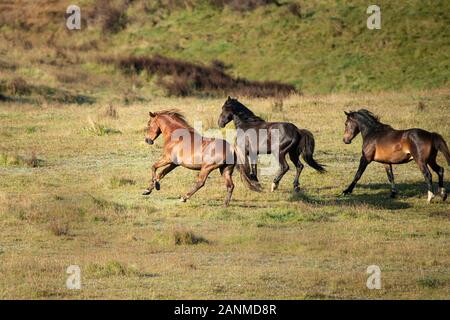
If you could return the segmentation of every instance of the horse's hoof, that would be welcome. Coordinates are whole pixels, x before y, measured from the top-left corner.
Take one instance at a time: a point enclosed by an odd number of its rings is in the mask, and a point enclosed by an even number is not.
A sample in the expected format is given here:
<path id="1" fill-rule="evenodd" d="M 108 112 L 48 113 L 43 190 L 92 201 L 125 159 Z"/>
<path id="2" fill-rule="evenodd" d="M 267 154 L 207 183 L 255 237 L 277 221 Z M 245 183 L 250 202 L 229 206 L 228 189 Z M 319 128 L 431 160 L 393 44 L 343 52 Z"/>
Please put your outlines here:
<path id="1" fill-rule="evenodd" d="M 295 186 L 294 189 L 294 190 L 296 193 L 300 192 L 300 187 L 299 186 Z"/>
<path id="2" fill-rule="evenodd" d="M 184 203 L 185 202 L 187 201 L 187 198 L 186 198 L 182 196 L 181 198 L 180 196 L 180 201 Z"/>
<path id="3" fill-rule="evenodd" d="M 145 196 L 146 196 L 151 194 L 152 190 L 148 189 L 147 189 L 141 194 Z"/>
<path id="4" fill-rule="evenodd" d="M 397 197 L 397 192 L 396 191 L 392 191 L 390 195 L 391 198 L 393 199 Z"/>
<path id="5" fill-rule="evenodd" d="M 155 189 L 158 191 L 160 190 L 160 183 L 157 181 L 155 181 L 154 184 Z"/>
<path id="6" fill-rule="evenodd" d="M 428 197 L 427 201 L 429 204 L 433 201 L 432 200 L 435 196 L 435 194 L 433 192 L 429 191 L 428 192 Z"/>
<path id="7" fill-rule="evenodd" d="M 278 188 L 278 184 L 276 183 L 272 183 L 271 190 L 271 192 L 273 192 Z"/>
<path id="8" fill-rule="evenodd" d="M 341 195 L 344 196 L 350 195 L 351 193 L 352 192 L 348 190 L 344 190 Z"/>

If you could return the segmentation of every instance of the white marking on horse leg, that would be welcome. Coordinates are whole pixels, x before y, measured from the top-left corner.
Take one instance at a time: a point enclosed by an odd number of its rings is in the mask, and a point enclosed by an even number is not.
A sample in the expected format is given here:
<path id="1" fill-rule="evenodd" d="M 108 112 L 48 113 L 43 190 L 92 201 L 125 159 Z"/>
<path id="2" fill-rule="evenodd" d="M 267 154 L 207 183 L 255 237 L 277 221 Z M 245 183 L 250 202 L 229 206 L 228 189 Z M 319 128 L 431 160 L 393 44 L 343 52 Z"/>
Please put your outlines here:
<path id="1" fill-rule="evenodd" d="M 271 192 L 274 192 L 278 187 L 278 183 L 277 185 L 274 181 L 271 186 Z"/>
<path id="2" fill-rule="evenodd" d="M 432 200 L 435 196 L 433 192 L 429 191 L 428 192 L 428 201 L 427 199 L 428 203 L 431 203 Z"/>

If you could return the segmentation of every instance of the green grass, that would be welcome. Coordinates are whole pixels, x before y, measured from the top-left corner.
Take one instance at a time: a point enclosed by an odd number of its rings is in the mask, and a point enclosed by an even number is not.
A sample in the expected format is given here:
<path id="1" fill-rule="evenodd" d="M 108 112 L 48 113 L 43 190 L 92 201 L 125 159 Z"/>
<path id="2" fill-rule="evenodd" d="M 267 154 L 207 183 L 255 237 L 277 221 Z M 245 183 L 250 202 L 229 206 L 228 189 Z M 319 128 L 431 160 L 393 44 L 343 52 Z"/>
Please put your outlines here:
<path id="1" fill-rule="evenodd" d="M 307 166 L 301 176 L 301 193 L 292 192 L 293 165 L 275 193 L 269 193 L 272 176 L 261 176 L 264 192 L 260 194 L 246 190 L 236 171 L 233 177 L 236 185 L 230 207 L 221 207 L 227 191 L 218 173 L 212 173 L 204 188 L 185 204 L 178 199 L 195 184 L 196 172 L 178 167 L 161 181 L 161 189 L 144 198 L 141 193 L 148 185 L 151 164 L 161 157 L 161 140 L 150 146 L 145 144 L 143 132 L 149 109 L 155 111 L 171 106 L 183 109 L 190 122 L 218 117 L 223 99 L 180 99 L 154 98 L 151 104 L 116 105 L 119 118 L 105 118 L 105 104 L 95 104 L 81 107 L 77 105 L 47 105 L 44 110 L 32 104 L 4 103 L 0 107 L 0 154 L 29 154 L 30 149 L 46 161 L 43 167 L 17 166 L 0 166 L 0 298 L 64 299 L 87 298 L 196 298 L 353 299 L 406 298 L 449 299 L 449 270 L 450 220 L 448 204 L 437 198 L 430 206 L 426 202 L 426 188 L 422 175 L 414 163 L 393 167 L 400 197 L 391 200 L 384 168 L 379 164 L 371 163 L 352 196 L 341 198 L 340 193 L 350 182 L 357 168 L 361 147 L 360 137 L 349 146 L 342 143 L 345 117 L 343 111 L 364 105 L 396 128 L 418 127 L 440 132 L 448 142 L 450 138 L 448 115 L 450 97 L 447 89 L 401 93 L 353 94 L 295 97 L 283 100 L 282 112 L 272 112 L 274 100 L 241 100 L 258 114 L 270 115 L 271 120 L 288 120 L 313 132 L 316 138 L 316 158 L 327 165 L 328 173 L 320 176 Z M 86 118 L 97 119 L 119 130 L 123 134 L 101 135 L 85 135 Z M 75 264 L 81 267 L 82 290 L 66 290 L 67 267 Z M 368 290 L 366 268 L 373 263 L 381 267 L 382 290 Z M 446 167 L 446 188 L 450 189 Z M 440 154 L 438 163 L 445 163 Z"/>
<path id="2" fill-rule="evenodd" d="M 291 14 L 288 5 L 272 5 L 260 7 L 252 11 L 239 12 L 226 8 L 222 10 L 209 5 L 203 0 L 197 0 L 191 8 L 169 5 L 164 1 L 152 10 L 145 10 L 143 2 L 133 2 L 127 9 L 128 22 L 126 28 L 116 33 L 102 33 L 100 23 L 89 19 L 89 28 L 67 34 L 54 10 L 65 10 L 63 3 L 43 5 L 37 9 L 26 3 L 7 9 L 18 13 L 18 17 L 26 22 L 39 13 L 40 19 L 35 19 L 29 28 L 22 28 L 14 19 L 5 21 L 0 48 L 4 54 L 0 62 L 4 67 L 4 78 L 7 83 L 19 75 L 30 84 L 31 95 L 14 97 L 15 101 L 42 104 L 42 100 L 60 103 L 92 104 L 96 101 L 114 100 L 123 103 L 146 102 L 156 95 L 165 95 L 164 91 L 150 78 L 145 75 L 132 77 L 124 75 L 114 65 L 99 63 L 101 57 L 111 58 L 132 55 L 148 55 L 159 54 L 190 61 L 207 64 L 216 59 L 224 61 L 231 75 L 256 80 L 273 80 L 290 83 L 307 94 L 346 92 L 370 92 L 440 88 L 448 86 L 450 71 L 448 28 L 450 5 L 448 1 L 430 1 L 412 0 L 395 2 L 384 0 L 377 3 L 381 8 L 382 30 L 367 30 L 366 23 L 368 2 L 360 0 L 349 3 L 326 0 L 317 2 L 286 0 L 281 3 L 297 2 L 301 5 L 301 16 Z M 93 10 L 93 1 L 87 0 L 80 4 L 86 14 Z M 0 93 L 8 95 L 8 89 L 0 82 Z M 32 50 L 23 50 L 27 43 L 32 43 Z"/>

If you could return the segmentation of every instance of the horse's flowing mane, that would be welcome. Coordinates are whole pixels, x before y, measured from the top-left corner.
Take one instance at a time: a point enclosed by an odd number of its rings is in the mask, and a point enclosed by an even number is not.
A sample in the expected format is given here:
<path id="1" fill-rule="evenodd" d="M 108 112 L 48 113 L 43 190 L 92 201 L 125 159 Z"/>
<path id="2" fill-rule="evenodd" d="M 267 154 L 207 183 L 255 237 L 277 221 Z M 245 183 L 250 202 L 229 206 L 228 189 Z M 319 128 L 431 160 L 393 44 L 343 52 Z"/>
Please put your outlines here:
<path id="1" fill-rule="evenodd" d="M 167 109 L 169 110 L 164 110 L 156 112 L 157 115 L 162 116 L 160 115 L 165 115 L 170 117 L 179 122 L 185 126 L 189 128 L 192 128 L 190 124 L 187 121 L 185 117 L 179 110 L 175 109 Z"/>
<path id="2" fill-rule="evenodd" d="M 244 105 L 241 103 L 236 99 L 228 99 L 230 100 L 226 102 L 231 105 L 233 113 L 234 114 L 243 122 L 259 122 L 264 121 L 263 119 L 257 116 L 249 109 Z"/>
<path id="3" fill-rule="evenodd" d="M 385 124 L 384 124 L 380 121 L 379 117 L 374 114 L 371 112 L 365 109 L 361 109 L 357 111 L 351 111 L 350 114 L 353 117 L 361 123 L 367 127 L 371 128 L 375 128 L 389 126 Z"/>

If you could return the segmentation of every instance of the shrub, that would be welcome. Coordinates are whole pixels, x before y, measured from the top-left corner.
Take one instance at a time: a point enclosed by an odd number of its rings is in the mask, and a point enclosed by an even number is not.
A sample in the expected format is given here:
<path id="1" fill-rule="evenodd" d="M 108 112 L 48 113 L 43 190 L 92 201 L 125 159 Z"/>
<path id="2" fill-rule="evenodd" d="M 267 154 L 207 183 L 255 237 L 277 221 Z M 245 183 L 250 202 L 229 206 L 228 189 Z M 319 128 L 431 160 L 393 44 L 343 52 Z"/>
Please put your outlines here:
<path id="1" fill-rule="evenodd" d="M 99 21 L 101 25 L 101 28 L 104 33 L 116 33 L 126 28 L 127 23 L 128 19 L 126 12 L 129 2 L 130 1 L 121 1 L 117 2 L 105 0 L 101 0 L 96 2 L 93 12 L 91 13 L 91 17 Z"/>
<path id="2" fill-rule="evenodd" d="M 212 66 L 207 66 L 165 57 L 158 55 L 151 57 L 129 57 L 116 60 L 104 58 L 102 62 L 111 63 L 115 62 L 126 74 L 142 73 L 144 71 L 150 74 L 159 76 L 158 84 L 166 89 L 168 95 L 179 96 L 202 95 L 236 95 L 256 97 L 265 97 L 274 96 L 279 97 L 286 96 L 293 93 L 298 93 L 294 86 L 274 81 L 252 81 L 242 78 L 234 78 L 223 71 L 224 65 L 216 63 Z"/>
<path id="3" fill-rule="evenodd" d="M 234 10 L 239 11 L 246 11 L 253 10 L 259 7 L 264 6 L 271 4 L 281 5 L 275 0 L 210 0 L 211 4 L 217 7 L 222 8 L 225 6 L 227 6 Z"/>
<path id="4" fill-rule="evenodd" d="M 9 93 L 13 96 L 17 96 L 28 95 L 32 92 L 30 87 L 25 80 L 19 77 L 14 79 L 9 83 L 8 87 Z"/>

